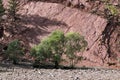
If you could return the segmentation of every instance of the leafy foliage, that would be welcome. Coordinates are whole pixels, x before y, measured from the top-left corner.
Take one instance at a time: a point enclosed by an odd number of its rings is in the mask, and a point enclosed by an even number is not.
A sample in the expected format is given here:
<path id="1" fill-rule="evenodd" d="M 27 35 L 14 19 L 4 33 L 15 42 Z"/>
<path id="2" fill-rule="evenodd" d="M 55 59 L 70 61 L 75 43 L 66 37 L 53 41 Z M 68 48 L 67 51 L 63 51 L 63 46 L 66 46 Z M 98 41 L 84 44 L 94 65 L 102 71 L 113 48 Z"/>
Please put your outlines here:
<path id="1" fill-rule="evenodd" d="M 10 0 L 9 3 L 9 7 L 8 11 L 10 18 L 12 18 L 13 21 L 15 21 L 17 17 L 17 13 L 19 9 L 19 0 Z"/>
<path id="2" fill-rule="evenodd" d="M 50 61 L 51 59 L 53 63 L 54 61 L 56 68 L 61 60 L 61 57 L 64 51 L 64 46 L 63 48 L 64 42 L 64 33 L 60 31 L 56 31 L 54 32 L 49 36 L 41 41 L 41 43 L 37 46 L 32 49 L 31 53 L 35 58 L 36 56 L 37 61 L 40 60 L 40 61 L 44 61 L 49 60 Z"/>
<path id="3" fill-rule="evenodd" d="M 106 7 L 109 11 L 112 16 L 117 16 L 119 13 L 118 9 L 116 9 L 118 8 L 113 5 L 109 4 L 107 4 Z"/>
<path id="4" fill-rule="evenodd" d="M 11 42 L 8 44 L 8 47 L 6 51 L 5 50 L 6 55 L 9 59 L 13 61 L 13 62 L 15 65 L 18 61 L 20 56 L 23 56 L 24 54 L 23 48 L 21 46 L 19 41 L 17 40 L 15 40 Z"/>
<path id="5" fill-rule="evenodd" d="M 117 21 L 118 23 L 119 13 L 120 15 L 119 11 L 118 6 L 116 6 L 111 3 L 110 4 L 110 0 L 103 0 L 105 4 L 105 8 L 104 13 L 105 13 L 105 17 L 110 21 L 112 20 L 113 21 Z"/>
<path id="6" fill-rule="evenodd" d="M 70 63 L 72 68 L 75 64 L 75 60 L 74 62 L 75 58 L 77 60 L 79 58 L 75 53 L 79 52 L 84 50 L 87 45 L 87 43 L 84 38 L 85 37 L 81 36 L 77 33 L 76 33 L 70 32 L 72 33 L 68 33 L 66 36 L 66 37 L 65 41 L 66 40 L 65 44 L 66 52 L 65 50 L 67 57 L 71 60 Z"/>
<path id="7" fill-rule="evenodd" d="M 41 41 L 41 43 L 33 48 L 32 47 L 31 54 L 31 55 L 37 59 L 36 61 L 47 61 L 52 62 L 54 63 L 56 68 L 60 65 L 58 64 L 62 61 L 62 57 L 63 53 L 65 56 L 66 54 L 68 58 L 69 57 L 70 60 L 75 60 L 73 59 L 77 58 L 75 54 L 75 53 L 80 51 L 86 47 L 87 46 L 87 42 L 85 41 L 83 37 L 76 33 L 69 33 L 65 36 L 63 32 L 61 31 L 57 31 L 59 30 L 55 31 L 50 35 L 46 38 Z"/>

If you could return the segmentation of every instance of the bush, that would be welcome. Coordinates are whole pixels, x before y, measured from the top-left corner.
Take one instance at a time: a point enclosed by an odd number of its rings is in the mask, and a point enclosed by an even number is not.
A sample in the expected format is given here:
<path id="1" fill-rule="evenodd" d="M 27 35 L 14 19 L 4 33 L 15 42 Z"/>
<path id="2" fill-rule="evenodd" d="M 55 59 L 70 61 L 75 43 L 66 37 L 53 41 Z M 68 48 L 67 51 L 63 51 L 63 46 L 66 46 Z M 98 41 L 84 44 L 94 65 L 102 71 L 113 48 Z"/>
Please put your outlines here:
<path id="1" fill-rule="evenodd" d="M 57 31 L 59 30 L 55 31 L 52 33 L 46 38 L 41 41 L 41 43 L 33 48 L 32 47 L 31 54 L 35 59 L 35 63 L 44 62 L 44 61 L 53 62 L 55 64 L 55 68 L 58 68 L 59 64 L 62 60 L 62 56 L 63 54 L 66 55 L 68 56 L 66 57 L 70 57 L 68 58 L 72 61 L 76 58 L 77 58 L 75 54 L 76 53 L 82 50 L 84 50 L 84 49 L 87 45 L 87 43 L 82 36 L 81 36 L 77 33 L 69 33 L 65 36 L 63 32 L 61 31 Z"/>
<path id="2" fill-rule="evenodd" d="M 17 40 L 15 40 L 11 42 L 8 44 L 8 47 L 6 51 L 5 50 L 6 55 L 9 59 L 13 61 L 13 64 L 17 64 L 19 60 L 20 57 L 24 55 L 24 52 L 22 47 L 21 46 L 19 41 Z"/>
<path id="3" fill-rule="evenodd" d="M 18 13 L 17 15 L 17 13 L 19 9 L 19 5 L 20 7 L 19 2 L 20 4 L 19 0 L 9 0 L 8 4 L 9 2 L 8 9 L 8 14 L 9 16 L 12 20 L 14 23 L 16 21 Z"/>
<path id="4" fill-rule="evenodd" d="M 114 20 L 118 22 L 119 14 L 120 14 L 119 11 L 118 6 L 116 6 L 110 3 L 110 0 L 106 0 L 104 1 L 105 3 L 105 10 L 104 8 L 105 18 L 107 18 L 109 22 L 110 21 L 112 20 L 113 23 L 114 21 Z"/>
<path id="5" fill-rule="evenodd" d="M 76 53 L 77 53 L 84 50 L 87 45 L 87 43 L 84 38 L 85 37 L 81 36 L 77 33 L 69 32 L 71 33 L 68 33 L 67 32 L 66 37 L 65 41 L 66 39 L 65 44 L 66 51 L 65 52 L 67 56 L 70 60 L 70 66 L 73 67 L 74 67 L 74 66 L 76 62 L 79 58 Z"/>
<path id="6" fill-rule="evenodd" d="M 54 63 L 56 68 L 57 68 L 61 60 L 61 57 L 64 51 L 64 33 L 60 31 L 54 31 L 51 35 L 41 41 L 41 43 L 33 48 L 31 52 L 31 55 L 35 57 L 37 62 L 42 61 L 47 61 L 47 60 Z"/>
<path id="7" fill-rule="evenodd" d="M 119 14 L 119 12 L 116 6 L 109 4 L 107 4 L 106 7 L 109 11 L 110 13 L 110 15 L 114 16 L 118 16 Z"/>

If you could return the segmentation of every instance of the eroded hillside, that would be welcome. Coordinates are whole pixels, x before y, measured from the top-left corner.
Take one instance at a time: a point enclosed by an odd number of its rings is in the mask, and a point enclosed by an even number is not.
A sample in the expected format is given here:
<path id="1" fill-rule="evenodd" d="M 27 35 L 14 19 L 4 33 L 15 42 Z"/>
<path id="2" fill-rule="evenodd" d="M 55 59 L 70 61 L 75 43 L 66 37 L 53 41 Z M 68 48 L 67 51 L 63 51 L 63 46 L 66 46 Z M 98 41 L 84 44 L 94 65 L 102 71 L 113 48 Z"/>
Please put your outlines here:
<path id="1" fill-rule="evenodd" d="M 21 7 L 18 13 L 19 13 L 20 17 L 20 24 L 22 25 L 19 25 L 17 33 L 13 35 L 13 37 L 6 38 L 4 41 L 7 40 L 9 41 L 13 39 L 13 38 L 17 38 L 21 40 L 25 44 L 28 46 L 32 47 L 34 45 L 39 43 L 42 38 L 47 36 L 48 34 L 57 29 L 63 30 L 65 32 L 64 33 L 72 31 L 77 32 L 84 36 L 88 43 L 88 46 L 84 52 L 79 54 L 84 56 L 84 60 L 77 65 L 79 65 L 96 66 L 94 65 L 101 66 L 106 65 L 108 62 L 117 64 L 120 57 L 120 28 L 119 21 L 120 20 L 116 21 L 116 18 L 109 21 L 105 16 L 107 15 L 104 13 L 105 9 L 105 4 L 102 2 L 98 0 L 29 0 L 31 1 L 26 0 L 22 0 L 21 3 Z M 115 0 L 111 0 L 111 3 L 116 6 L 119 5 L 119 1 Z M 7 4 L 6 1 L 8 0 L 5 0 L 5 4 Z M 4 32 L 7 33 L 7 31 Z"/>

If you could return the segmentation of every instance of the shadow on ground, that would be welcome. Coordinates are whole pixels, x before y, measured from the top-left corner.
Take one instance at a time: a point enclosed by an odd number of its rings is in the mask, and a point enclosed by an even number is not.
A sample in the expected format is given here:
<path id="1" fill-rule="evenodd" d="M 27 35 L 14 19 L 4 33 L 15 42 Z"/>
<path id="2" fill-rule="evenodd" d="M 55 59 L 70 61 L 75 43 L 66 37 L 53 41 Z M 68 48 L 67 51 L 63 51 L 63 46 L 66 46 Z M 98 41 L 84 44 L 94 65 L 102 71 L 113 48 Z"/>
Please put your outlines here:
<path id="1" fill-rule="evenodd" d="M 73 67 L 60 65 L 58 68 L 54 68 L 56 67 L 52 64 L 43 64 L 35 66 L 33 66 L 31 62 L 22 62 L 16 65 L 11 64 L 13 63 L 5 64 L 7 63 L 0 63 L 0 67 L 1 69 L 1 67 L 6 69 L 6 70 L 2 70 L 0 69 L 0 72 L 7 72 L 7 71 L 7 67 L 9 69 L 13 69 L 17 67 L 17 68 L 30 69 L 36 69 L 34 68 L 39 69 L 56 69 L 69 70 L 75 70 L 79 69 L 84 70 L 95 70 L 95 68 L 89 67 L 84 67 L 86 66 L 80 67 Z"/>

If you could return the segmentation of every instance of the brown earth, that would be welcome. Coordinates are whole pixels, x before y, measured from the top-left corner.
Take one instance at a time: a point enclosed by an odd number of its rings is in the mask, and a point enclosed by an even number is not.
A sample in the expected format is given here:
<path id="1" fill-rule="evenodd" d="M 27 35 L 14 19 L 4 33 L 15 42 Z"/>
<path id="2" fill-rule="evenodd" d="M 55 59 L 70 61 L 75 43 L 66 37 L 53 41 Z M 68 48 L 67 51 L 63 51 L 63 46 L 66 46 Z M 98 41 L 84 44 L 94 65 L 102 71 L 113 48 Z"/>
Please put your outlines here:
<path id="1" fill-rule="evenodd" d="M 18 38 L 23 41 L 23 43 L 31 47 L 39 43 L 42 38 L 47 36 L 48 34 L 57 29 L 62 30 L 66 33 L 71 31 L 73 32 L 77 32 L 84 36 L 88 43 L 88 46 L 84 52 L 78 54 L 82 55 L 81 54 L 83 55 L 85 60 L 84 60 L 76 65 L 78 66 L 82 65 L 89 66 L 108 66 L 110 62 L 111 64 L 115 62 L 115 66 L 113 65 L 111 66 L 118 67 L 119 67 L 119 64 L 118 59 L 120 59 L 120 48 L 119 44 L 120 36 L 120 26 L 117 26 L 113 24 L 108 23 L 108 20 L 104 18 L 104 17 L 100 11 L 104 11 L 104 5 L 101 4 L 99 0 L 97 1 L 92 2 L 89 0 L 65 0 L 30 0 L 32 1 L 23 0 L 23 3 L 21 4 L 21 8 L 19 12 L 22 26 L 19 27 L 21 27 L 17 34 L 10 38 L 9 37 L 9 41 L 13 39 L 14 38 Z M 94 14 L 90 11 L 95 11 L 93 10 L 97 10 L 100 15 L 96 14 Z M 116 5 L 118 4 L 117 0 L 113 0 L 114 2 L 111 1 L 112 3 Z M 102 40 L 106 43 L 105 44 L 101 44 Z M 8 0 L 5 0 L 5 4 L 7 4 L 6 1 Z"/>

